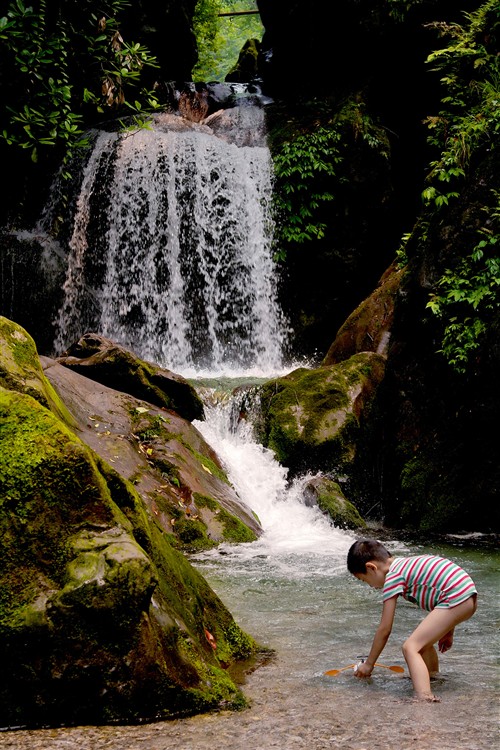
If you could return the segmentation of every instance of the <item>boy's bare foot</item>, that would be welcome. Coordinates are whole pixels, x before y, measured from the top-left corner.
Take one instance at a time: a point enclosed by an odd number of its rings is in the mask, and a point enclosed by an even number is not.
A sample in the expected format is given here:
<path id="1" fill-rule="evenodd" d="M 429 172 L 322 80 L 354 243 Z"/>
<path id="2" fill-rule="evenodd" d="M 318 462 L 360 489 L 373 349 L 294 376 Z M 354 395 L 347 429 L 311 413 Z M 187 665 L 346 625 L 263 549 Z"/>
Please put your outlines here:
<path id="1" fill-rule="evenodd" d="M 438 702 L 436 703 L 442 702 L 440 698 L 436 696 L 431 694 L 432 695 L 426 695 L 418 696 L 420 695 L 415 695 L 414 700 L 420 702 L 426 702 L 431 703 Z"/>

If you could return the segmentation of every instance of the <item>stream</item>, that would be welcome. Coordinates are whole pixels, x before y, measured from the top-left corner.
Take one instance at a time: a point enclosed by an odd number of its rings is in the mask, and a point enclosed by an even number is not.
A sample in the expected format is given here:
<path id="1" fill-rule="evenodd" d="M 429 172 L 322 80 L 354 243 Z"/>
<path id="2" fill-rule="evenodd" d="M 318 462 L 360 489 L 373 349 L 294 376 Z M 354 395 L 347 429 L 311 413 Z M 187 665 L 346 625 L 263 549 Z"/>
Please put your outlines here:
<path id="1" fill-rule="evenodd" d="M 431 547 L 400 540 L 396 536 L 383 542 L 397 555 L 432 552 L 448 556 L 463 566 L 473 577 L 479 589 L 479 607 L 474 617 L 457 628 L 454 647 L 441 658 L 441 673 L 432 686 L 442 703 L 422 704 L 412 700 L 412 686 L 407 671 L 402 675 L 378 667 L 368 681 L 357 681 L 349 669 L 335 677 L 324 676 L 325 670 L 352 664 L 360 654 L 367 654 L 380 614 L 380 594 L 348 575 L 344 560 L 355 535 L 332 527 L 318 510 L 301 503 L 301 481 L 288 484 L 285 469 L 277 464 L 272 453 L 252 440 L 250 427 L 243 422 L 236 431 L 230 429 L 229 402 L 212 406 L 205 422 L 196 424 L 219 454 L 239 495 L 257 512 L 265 532 L 255 544 L 227 545 L 192 557 L 192 561 L 229 608 L 239 624 L 261 644 L 275 652 L 269 662 L 245 676 L 242 688 L 251 706 L 237 713 L 229 711 L 143 725 L 60 728 L 1 732 L 0 748 L 27 750 L 205 750 L 229 747 L 233 750 L 298 749 L 380 750 L 389 746 L 401 750 L 491 750 L 498 742 L 498 666 L 500 610 L 498 596 L 499 553 L 482 536 L 456 537 Z M 409 603 L 399 602 L 392 636 L 381 657 L 383 664 L 406 666 L 399 647 L 423 615 Z"/>

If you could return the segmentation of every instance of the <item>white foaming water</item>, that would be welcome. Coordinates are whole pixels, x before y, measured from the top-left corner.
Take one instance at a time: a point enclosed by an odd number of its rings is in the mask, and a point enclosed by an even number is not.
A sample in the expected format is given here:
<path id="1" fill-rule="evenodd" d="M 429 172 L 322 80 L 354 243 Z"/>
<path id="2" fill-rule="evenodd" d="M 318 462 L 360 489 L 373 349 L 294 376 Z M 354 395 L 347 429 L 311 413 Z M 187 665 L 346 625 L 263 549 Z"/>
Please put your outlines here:
<path id="1" fill-rule="evenodd" d="M 317 575 L 331 575 L 337 570 L 345 571 L 345 557 L 354 537 L 350 534 L 334 527 L 317 507 L 309 507 L 303 501 L 303 489 L 312 476 L 304 476 L 289 483 L 286 469 L 277 462 L 273 452 L 255 441 L 250 423 L 240 421 L 236 430 L 232 430 L 230 424 L 230 402 L 206 407 L 206 421 L 194 423 L 217 453 L 224 464 L 229 477 L 239 496 L 259 517 L 264 533 L 257 542 L 235 546 L 225 545 L 214 553 L 209 553 L 196 557 L 205 560 L 221 552 L 229 554 L 231 567 L 240 564 L 245 565 L 248 574 L 248 563 L 266 560 L 266 566 L 272 565 L 275 575 L 292 575 L 296 578 Z"/>

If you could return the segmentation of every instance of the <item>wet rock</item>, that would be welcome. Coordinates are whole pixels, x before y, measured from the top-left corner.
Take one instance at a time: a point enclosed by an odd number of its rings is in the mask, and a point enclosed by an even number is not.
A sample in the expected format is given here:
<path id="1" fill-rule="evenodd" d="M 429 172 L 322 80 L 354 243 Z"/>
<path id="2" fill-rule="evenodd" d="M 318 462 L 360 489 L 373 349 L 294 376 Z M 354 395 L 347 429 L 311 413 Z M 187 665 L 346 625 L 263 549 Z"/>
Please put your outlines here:
<path id="1" fill-rule="evenodd" d="M 87 333 L 67 350 L 66 355 L 58 358 L 59 363 L 103 384 L 145 400 L 153 404 L 174 410 L 186 419 L 203 419 L 203 406 L 193 387 L 181 376 L 152 363 L 142 360 L 125 348 L 97 334 Z"/>
<path id="2" fill-rule="evenodd" d="M 225 77 L 225 82 L 249 82 L 258 77 L 258 63 L 260 47 L 260 41 L 257 39 L 248 39 L 243 46 L 239 54 L 238 61 Z"/>
<path id="3" fill-rule="evenodd" d="M 379 285 L 370 296 L 361 303 L 349 316 L 339 330 L 322 363 L 324 365 L 336 364 L 361 351 L 373 351 L 387 357 L 388 348 L 394 319 L 394 307 L 404 271 L 393 265 L 384 274 Z"/>
<path id="4" fill-rule="evenodd" d="M 316 477 L 307 482 L 304 488 L 304 499 L 307 505 L 317 505 L 324 513 L 330 517 L 336 527 L 347 529 L 356 529 L 365 527 L 366 523 L 359 513 L 355 506 L 346 498 L 339 484 L 326 477 Z"/>
<path id="5" fill-rule="evenodd" d="M 131 482 L 147 508 L 164 530 L 182 546 L 190 549 L 205 549 L 223 541 L 253 541 L 262 531 L 259 523 L 249 508 L 241 502 L 229 481 L 217 455 L 193 424 L 176 413 L 100 384 L 51 359 L 42 357 L 44 372 L 69 410 L 80 437 L 117 473 Z"/>

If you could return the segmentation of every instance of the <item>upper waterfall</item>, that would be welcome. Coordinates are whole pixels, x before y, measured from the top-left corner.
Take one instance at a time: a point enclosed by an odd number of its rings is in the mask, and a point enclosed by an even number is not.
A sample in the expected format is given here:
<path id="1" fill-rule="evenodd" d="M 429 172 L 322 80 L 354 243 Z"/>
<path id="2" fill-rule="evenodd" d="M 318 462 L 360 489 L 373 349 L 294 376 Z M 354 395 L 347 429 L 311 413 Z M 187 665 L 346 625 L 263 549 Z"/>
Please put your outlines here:
<path id="1" fill-rule="evenodd" d="M 140 356 L 182 373 L 255 371 L 268 372 L 281 369 L 286 330 L 277 299 L 277 274 L 273 256 L 274 226 L 271 209 L 272 187 L 272 164 L 264 133 L 264 113 L 261 107 L 247 104 L 213 114 L 201 123 L 190 122 L 175 114 L 156 115 L 150 128 L 131 133 L 98 133 L 82 175 L 69 238 L 68 266 L 62 304 L 57 317 L 54 349 L 59 352 L 86 330 L 93 330 L 134 350 Z"/>

